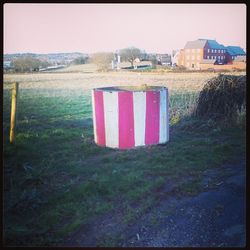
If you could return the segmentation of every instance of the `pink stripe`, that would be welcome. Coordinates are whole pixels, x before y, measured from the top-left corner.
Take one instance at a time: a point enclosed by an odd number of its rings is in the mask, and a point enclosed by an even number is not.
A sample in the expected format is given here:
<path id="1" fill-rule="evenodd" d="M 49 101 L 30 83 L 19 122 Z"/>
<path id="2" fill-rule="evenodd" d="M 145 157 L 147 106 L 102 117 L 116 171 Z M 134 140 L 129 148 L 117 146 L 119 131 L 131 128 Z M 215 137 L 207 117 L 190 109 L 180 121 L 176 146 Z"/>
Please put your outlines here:
<path id="1" fill-rule="evenodd" d="M 95 110 L 96 122 L 96 126 L 97 144 L 103 146 L 107 145 L 106 144 L 105 137 L 105 132 L 104 113 L 104 109 L 103 92 L 101 91 L 94 91 Z"/>
<path id="2" fill-rule="evenodd" d="M 118 93 L 119 121 L 119 148 L 124 149 L 130 148 L 135 146 L 134 131 L 134 121 L 133 100 L 133 93 L 131 92 L 120 92 Z"/>
<path id="3" fill-rule="evenodd" d="M 147 91 L 146 94 L 146 118 L 145 137 L 145 143 L 146 145 L 151 144 L 155 144 L 159 143 L 159 129 L 160 109 L 160 92 L 151 91 Z"/>

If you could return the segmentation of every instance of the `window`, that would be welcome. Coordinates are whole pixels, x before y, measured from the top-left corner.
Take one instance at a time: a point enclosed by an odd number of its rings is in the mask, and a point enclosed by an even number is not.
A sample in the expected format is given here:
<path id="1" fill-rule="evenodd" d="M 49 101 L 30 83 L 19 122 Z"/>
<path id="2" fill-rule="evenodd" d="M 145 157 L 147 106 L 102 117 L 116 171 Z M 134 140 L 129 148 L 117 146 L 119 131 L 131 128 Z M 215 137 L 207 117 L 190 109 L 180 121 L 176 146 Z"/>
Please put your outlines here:
<path id="1" fill-rule="evenodd" d="M 193 56 L 192 54 L 192 60 L 196 59 L 195 58 L 194 54 Z"/>
<path id="2" fill-rule="evenodd" d="M 217 51 L 215 48 L 214 52 L 216 53 Z"/>
<path id="3" fill-rule="evenodd" d="M 220 53 L 220 50 L 218 50 L 218 53 Z"/>
<path id="4" fill-rule="evenodd" d="M 214 56 L 214 59 L 216 59 L 216 56 Z"/>
<path id="5" fill-rule="evenodd" d="M 198 54 L 200 51 L 200 49 L 195 50 L 197 51 Z"/>
<path id="6" fill-rule="evenodd" d="M 218 56 L 219 61 L 220 60 L 220 56 Z"/>
<path id="7" fill-rule="evenodd" d="M 200 60 L 200 55 L 197 55 L 197 60 Z"/>
<path id="8" fill-rule="evenodd" d="M 210 49 L 208 49 L 207 51 L 209 54 L 210 50 Z"/>
<path id="9" fill-rule="evenodd" d="M 209 59 L 209 56 L 207 56 L 207 59 Z"/>
<path id="10" fill-rule="evenodd" d="M 213 51 L 214 53 L 213 48 L 211 52 L 213 53 Z"/>

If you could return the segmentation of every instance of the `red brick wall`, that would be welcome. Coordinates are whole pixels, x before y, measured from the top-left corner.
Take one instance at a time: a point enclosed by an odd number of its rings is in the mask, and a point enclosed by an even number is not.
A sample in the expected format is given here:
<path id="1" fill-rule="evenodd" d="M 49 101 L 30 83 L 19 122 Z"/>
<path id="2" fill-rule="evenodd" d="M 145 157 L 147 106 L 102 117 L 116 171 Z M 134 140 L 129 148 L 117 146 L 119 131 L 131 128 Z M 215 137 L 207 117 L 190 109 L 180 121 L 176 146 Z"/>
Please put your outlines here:
<path id="1" fill-rule="evenodd" d="M 207 43 L 204 48 L 204 59 L 215 59 L 215 55 L 216 57 L 216 61 L 220 55 L 221 58 L 223 55 L 223 59 L 221 60 L 224 64 L 226 57 L 226 52 L 225 52 L 226 50 L 225 49 L 221 50 L 222 49 L 218 50 L 219 49 L 214 50 L 216 49 L 211 49 Z M 209 56 L 209 58 L 206 57 Z M 209 53 L 208 51 L 209 49 Z M 220 51 L 220 54 L 219 52 Z"/>
<path id="2" fill-rule="evenodd" d="M 231 64 L 220 65 L 208 64 L 200 64 L 200 69 L 203 70 L 211 69 L 220 70 L 231 70 L 236 69 L 245 70 L 246 68 L 246 63 L 244 62 L 234 62 Z"/>

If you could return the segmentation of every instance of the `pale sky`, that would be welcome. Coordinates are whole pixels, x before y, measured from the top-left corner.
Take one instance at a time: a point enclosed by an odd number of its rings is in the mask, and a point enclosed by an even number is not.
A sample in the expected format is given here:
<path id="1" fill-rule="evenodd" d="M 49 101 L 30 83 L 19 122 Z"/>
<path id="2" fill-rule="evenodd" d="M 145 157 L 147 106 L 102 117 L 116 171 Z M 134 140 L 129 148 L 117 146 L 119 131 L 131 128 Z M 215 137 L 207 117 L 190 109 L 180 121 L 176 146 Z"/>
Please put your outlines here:
<path id="1" fill-rule="evenodd" d="M 19 4 L 9 3 L 4 5 L 4 53 L 22 53 L 26 52 L 35 53 L 76 52 L 91 53 L 101 51 L 113 51 L 130 46 L 135 46 L 148 52 L 163 53 L 170 53 L 174 49 L 180 49 L 184 47 L 187 41 L 191 41 L 200 38 L 215 39 L 220 43 L 226 46 L 231 45 L 241 46 L 245 51 L 246 47 L 246 5 L 242 4 L 26 4 Z"/>

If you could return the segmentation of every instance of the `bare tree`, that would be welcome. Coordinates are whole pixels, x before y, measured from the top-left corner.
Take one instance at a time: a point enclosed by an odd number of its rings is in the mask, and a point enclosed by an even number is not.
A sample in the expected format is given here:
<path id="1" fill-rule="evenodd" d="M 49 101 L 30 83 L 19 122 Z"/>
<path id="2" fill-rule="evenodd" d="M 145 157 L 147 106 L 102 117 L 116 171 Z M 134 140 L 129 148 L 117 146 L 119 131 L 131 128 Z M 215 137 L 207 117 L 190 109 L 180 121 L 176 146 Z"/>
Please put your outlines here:
<path id="1" fill-rule="evenodd" d="M 139 58 L 142 56 L 142 52 L 139 48 L 133 47 L 127 47 L 129 48 L 125 48 L 121 50 L 120 49 L 120 54 L 123 61 L 128 61 L 130 62 L 132 67 L 134 67 L 134 60 L 137 58 L 141 59 Z"/>
<path id="2" fill-rule="evenodd" d="M 90 57 L 91 62 L 97 65 L 98 69 L 98 70 L 103 71 L 107 71 L 110 67 L 112 60 L 114 56 L 113 53 L 100 52 L 98 53 L 93 54 L 91 58 Z"/>

